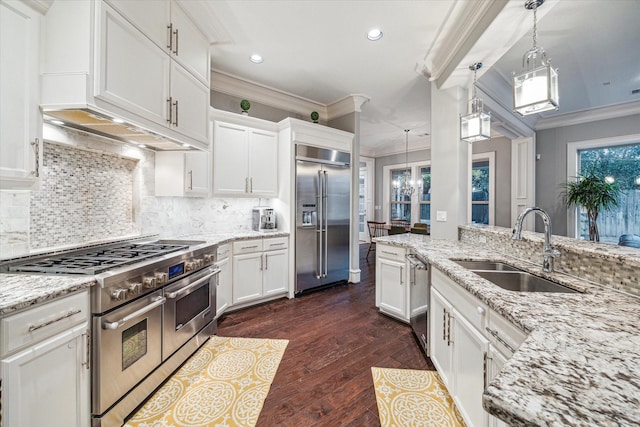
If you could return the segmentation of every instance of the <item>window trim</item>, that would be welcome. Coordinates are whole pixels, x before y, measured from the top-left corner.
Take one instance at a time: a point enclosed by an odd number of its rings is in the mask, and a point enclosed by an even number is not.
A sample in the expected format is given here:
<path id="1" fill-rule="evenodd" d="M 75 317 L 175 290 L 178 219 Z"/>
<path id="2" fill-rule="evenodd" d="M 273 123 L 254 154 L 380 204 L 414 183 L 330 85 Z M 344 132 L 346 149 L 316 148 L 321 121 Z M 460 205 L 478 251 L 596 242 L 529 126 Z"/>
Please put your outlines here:
<path id="1" fill-rule="evenodd" d="M 577 176 L 579 156 L 578 151 L 591 149 L 604 148 L 610 146 L 627 145 L 640 142 L 640 134 L 632 134 L 582 141 L 578 141 L 567 143 L 567 173 L 566 182 Z M 577 213 L 578 207 L 574 209 L 567 209 L 567 237 L 578 238 L 578 230 Z"/>
<path id="2" fill-rule="evenodd" d="M 383 219 L 386 223 L 390 223 L 391 188 L 390 175 L 392 170 L 402 170 L 406 169 L 407 163 L 385 165 L 383 168 L 383 198 L 382 202 L 383 214 Z M 418 161 L 416 162 L 409 162 L 408 165 L 411 170 L 412 177 L 419 175 L 419 167 L 431 167 L 431 161 Z M 413 219 L 419 217 L 419 204 L 414 196 L 412 197 L 411 204 L 411 218 Z"/>
<path id="3" fill-rule="evenodd" d="M 495 160 L 495 151 L 491 151 L 489 152 L 476 153 L 472 155 L 471 169 L 473 169 L 473 162 L 480 161 L 488 161 L 489 163 L 489 216 L 489 225 L 495 225 L 495 200 L 496 196 L 495 191 L 495 177 L 496 173 Z M 469 203 L 467 220 L 470 224 L 472 219 L 471 211 L 473 203 L 472 199 L 471 172 L 469 175 L 469 195 L 468 197 Z"/>

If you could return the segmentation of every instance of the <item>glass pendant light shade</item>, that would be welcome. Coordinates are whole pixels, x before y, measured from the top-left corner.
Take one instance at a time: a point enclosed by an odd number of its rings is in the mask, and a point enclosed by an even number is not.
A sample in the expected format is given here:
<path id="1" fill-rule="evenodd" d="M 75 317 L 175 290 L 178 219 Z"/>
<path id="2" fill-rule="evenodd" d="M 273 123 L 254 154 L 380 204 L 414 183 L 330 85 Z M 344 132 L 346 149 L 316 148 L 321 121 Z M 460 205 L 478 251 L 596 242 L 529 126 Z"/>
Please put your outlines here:
<path id="1" fill-rule="evenodd" d="M 525 0 L 525 8 L 534 11 L 533 41 L 533 47 L 523 55 L 523 65 L 524 71 L 513 76 L 513 89 L 514 111 L 523 116 L 559 108 L 558 77 L 557 70 L 551 68 L 550 62 L 543 48 L 537 46 L 537 18 L 536 11 L 539 6 L 543 4 L 545 0 Z"/>
<path id="2" fill-rule="evenodd" d="M 481 68 L 482 63 L 476 63 L 468 68 L 474 72 L 473 95 L 469 103 L 468 115 L 461 116 L 460 121 L 460 139 L 470 143 L 490 139 L 490 113 L 483 112 L 483 101 L 476 96 L 476 71 Z"/>

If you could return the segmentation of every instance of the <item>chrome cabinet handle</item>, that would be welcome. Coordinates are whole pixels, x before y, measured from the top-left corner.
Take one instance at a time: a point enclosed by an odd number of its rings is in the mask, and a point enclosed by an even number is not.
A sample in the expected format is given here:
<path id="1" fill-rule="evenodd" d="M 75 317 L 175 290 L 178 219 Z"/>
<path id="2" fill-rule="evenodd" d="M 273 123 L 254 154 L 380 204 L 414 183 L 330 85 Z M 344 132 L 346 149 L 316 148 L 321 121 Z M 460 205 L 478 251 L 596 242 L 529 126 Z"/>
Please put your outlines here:
<path id="1" fill-rule="evenodd" d="M 264 259 L 264 254 L 262 254 L 260 258 L 260 269 L 262 272 L 264 265 L 263 266 Z"/>
<path id="2" fill-rule="evenodd" d="M 188 173 L 188 174 L 190 178 L 189 190 L 193 190 L 193 172 L 191 169 Z"/>
<path id="3" fill-rule="evenodd" d="M 243 249 L 241 250 L 248 249 L 258 248 L 258 245 L 254 245 L 250 246 L 244 246 L 240 249 Z"/>
<path id="4" fill-rule="evenodd" d="M 171 22 L 167 27 L 168 32 L 167 45 L 166 47 L 170 50 L 172 50 L 173 44 L 173 25 Z"/>
<path id="5" fill-rule="evenodd" d="M 446 317 L 447 313 L 446 310 L 443 310 L 443 338 L 442 336 L 443 341 L 446 341 Z"/>
<path id="6" fill-rule="evenodd" d="M 252 193 L 253 193 L 252 184 L 252 177 L 250 177 L 249 180 L 249 192 Z"/>
<path id="7" fill-rule="evenodd" d="M 264 255 L 265 259 L 265 268 L 263 269 L 268 270 L 268 257 L 269 255 L 265 253 Z"/>
<path id="8" fill-rule="evenodd" d="M 173 105 L 175 108 L 175 120 L 173 123 L 174 126 L 178 126 L 178 118 L 179 104 L 177 99 L 173 104 Z"/>
<path id="9" fill-rule="evenodd" d="M 88 371 L 90 368 L 90 357 L 91 341 L 90 330 L 86 329 L 84 336 L 85 336 L 85 345 L 86 349 L 85 354 L 85 362 L 82 363 L 86 368 Z"/>
<path id="10" fill-rule="evenodd" d="M 116 330 L 121 326 L 135 318 L 152 310 L 158 307 L 166 302 L 166 298 L 162 297 L 157 297 L 153 299 L 153 303 L 138 310 L 134 312 L 115 322 L 103 322 L 102 327 L 103 329 L 107 329 Z"/>
<path id="11" fill-rule="evenodd" d="M 499 336 L 499 332 L 488 327 L 486 327 L 487 332 L 489 332 L 492 336 L 496 338 L 496 340 L 506 347 L 509 350 L 514 354 L 516 350 L 508 343 L 501 337 Z"/>
<path id="12" fill-rule="evenodd" d="M 385 254 L 392 255 L 398 255 L 394 252 L 393 252 L 382 250 L 381 252 Z"/>
<path id="13" fill-rule="evenodd" d="M 451 321 L 452 317 L 450 313 L 448 311 L 447 314 L 447 345 L 450 346 L 453 342 L 451 339 Z"/>
<path id="14" fill-rule="evenodd" d="M 33 325 L 29 326 L 28 331 L 28 332 L 32 332 L 37 330 L 68 318 L 73 316 L 82 312 L 82 310 L 80 309 L 72 309 L 74 310 L 70 310 L 66 313 L 54 319 L 37 325 Z"/>
<path id="15" fill-rule="evenodd" d="M 39 139 L 37 138 L 36 137 L 35 141 L 31 142 L 31 144 L 34 150 L 35 160 L 34 167 L 34 171 L 32 171 L 32 173 L 37 179 L 39 176 Z"/>
<path id="16" fill-rule="evenodd" d="M 174 29 L 176 30 L 172 32 L 175 36 L 175 50 L 173 50 L 173 53 L 177 56 L 178 56 L 179 46 L 179 36 L 178 29 Z"/>
<path id="17" fill-rule="evenodd" d="M 172 97 L 170 97 L 167 99 L 168 109 L 168 117 L 167 121 L 170 125 L 172 122 Z"/>
<path id="18" fill-rule="evenodd" d="M 323 278 L 326 278 L 328 275 L 328 175 L 327 171 L 323 171 L 323 177 L 324 181 L 323 186 L 323 196 L 324 200 L 323 203 L 324 211 L 323 215 L 324 223 L 324 263 Z"/>
<path id="19" fill-rule="evenodd" d="M 400 285 L 402 286 L 404 284 L 403 275 L 403 267 L 400 267 Z"/>
<path id="20" fill-rule="evenodd" d="M 249 178 L 247 177 L 245 177 L 245 193 L 248 193 L 249 192 L 248 187 L 248 182 Z"/>
<path id="21" fill-rule="evenodd" d="M 483 390 L 486 390 L 488 381 L 488 372 L 487 368 L 488 362 L 488 357 L 487 352 L 484 352 L 483 355 Z"/>

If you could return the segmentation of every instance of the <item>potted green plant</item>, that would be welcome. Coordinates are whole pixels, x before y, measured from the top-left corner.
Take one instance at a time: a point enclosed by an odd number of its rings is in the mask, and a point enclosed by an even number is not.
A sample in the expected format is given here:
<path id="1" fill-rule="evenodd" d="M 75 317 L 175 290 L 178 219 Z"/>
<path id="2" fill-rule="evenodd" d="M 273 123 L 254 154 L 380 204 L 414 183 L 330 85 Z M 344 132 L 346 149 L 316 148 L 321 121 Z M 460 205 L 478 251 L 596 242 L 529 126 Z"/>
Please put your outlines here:
<path id="1" fill-rule="evenodd" d="M 618 206 L 618 198 L 620 194 L 620 190 L 618 184 L 612 180 L 608 180 L 602 174 L 598 173 L 595 167 L 575 177 L 575 181 L 569 181 L 564 184 L 564 190 L 563 194 L 565 203 L 568 208 L 575 206 L 582 206 L 586 209 L 587 213 L 589 236 L 590 240 L 599 242 L 600 238 L 598 230 L 597 221 L 598 216 L 601 210 L 608 210 Z"/>

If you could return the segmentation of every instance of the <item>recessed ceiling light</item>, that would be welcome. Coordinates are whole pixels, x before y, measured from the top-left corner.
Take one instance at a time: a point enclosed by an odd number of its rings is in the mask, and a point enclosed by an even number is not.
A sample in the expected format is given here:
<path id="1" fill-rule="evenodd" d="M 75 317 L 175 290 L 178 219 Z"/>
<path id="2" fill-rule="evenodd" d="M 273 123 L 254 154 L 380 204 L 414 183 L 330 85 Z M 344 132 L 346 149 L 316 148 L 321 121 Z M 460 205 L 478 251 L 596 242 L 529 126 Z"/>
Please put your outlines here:
<path id="1" fill-rule="evenodd" d="M 138 144 L 138 147 L 141 148 L 146 148 L 146 145 L 144 144 Z"/>
<path id="2" fill-rule="evenodd" d="M 190 144 L 186 143 L 183 143 L 182 146 L 185 147 L 190 148 Z"/>
<path id="3" fill-rule="evenodd" d="M 263 58 L 262 56 L 257 54 L 253 54 L 252 56 L 251 54 L 250 61 L 257 64 L 258 64 L 263 62 Z"/>
<path id="4" fill-rule="evenodd" d="M 50 123 L 57 125 L 64 125 L 65 123 L 63 121 L 59 120 L 50 120 Z"/>
<path id="5" fill-rule="evenodd" d="M 367 34 L 367 38 L 372 41 L 376 41 L 382 38 L 383 34 L 381 30 L 377 28 L 373 28 L 375 29 L 371 29 Z"/>
<path id="6" fill-rule="evenodd" d="M 115 123 L 124 123 L 124 120 L 119 118 L 115 118 L 115 117 L 111 120 Z"/>

